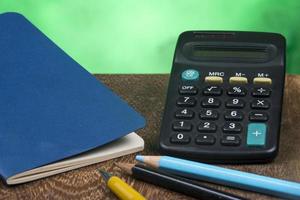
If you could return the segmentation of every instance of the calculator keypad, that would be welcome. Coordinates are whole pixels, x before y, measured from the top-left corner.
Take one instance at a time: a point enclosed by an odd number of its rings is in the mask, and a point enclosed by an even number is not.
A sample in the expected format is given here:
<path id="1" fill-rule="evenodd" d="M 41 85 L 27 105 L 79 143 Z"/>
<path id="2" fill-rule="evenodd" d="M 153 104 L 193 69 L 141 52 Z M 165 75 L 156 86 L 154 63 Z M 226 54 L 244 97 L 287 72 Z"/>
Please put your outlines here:
<path id="1" fill-rule="evenodd" d="M 199 117 L 200 115 L 200 119 L 207 120 L 212 119 L 210 120 L 214 120 L 218 119 L 219 114 L 218 114 L 217 110 L 206 109 L 202 109 L 200 112 Z"/>
<path id="2" fill-rule="evenodd" d="M 186 144 L 190 143 L 191 138 L 190 138 L 189 134 L 185 133 L 176 133 L 172 135 L 170 139 L 171 144 L 172 143 L 179 144 Z"/>
<path id="3" fill-rule="evenodd" d="M 178 118 L 186 119 L 190 119 L 194 117 L 194 111 L 190 110 L 192 109 L 185 108 L 184 108 L 177 110 L 175 113 L 175 117 Z"/>
<path id="4" fill-rule="evenodd" d="M 203 95 L 210 96 L 220 96 L 222 93 L 222 89 L 218 86 L 207 86 L 203 91 Z"/>
<path id="5" fill-rule="evenodd" d="M 251 108 L 256 109 L 268 109 L 270 106 L 270 104 L 267 100 L 263 99 L 255 99 L 251 104 Z"/>
<path id="6" fill-rule="evenodd" d="M 216 132 L 217 128 L 217 125 L 213 122 L 205 121 L 201 121 L 199 125 L 198 126 L 198 131 L 201 132 Z"/>
<path id="7" fill-rule="evenodd" d="M 229 108 L 241 108 L 245 107 L 245 101 L 240 98 L 230 98 L 230 99 L 226 101 L 226 107 Z"/>
<path id="8" fill-rule="evenodd" d="M 212 97 L 207 97 L 209 98 L 204 98 L 201 102 L 202 107 L 209 108 L 215 108 L 219 107 L 221 103 L 219 99 Z"/>
<path id="9" fill-rule="evenodd" d="M 271 93 L 271 90 L 269 88 L 263 87 L 256 87 L 252 92 L 252 96 L 257 97 L 269 97 Z"/>
<path id="10" fill-rule="evenodd" d="M 181 96 L 183 97 L 179 97 L 177 101 L 177 105 L 180 106 L 185 106 L 190 107 L 195 106 L 196 102 L 196 99 L 194 97 L 186 96 Z"/>
<path id="11" fill-rule="evenodd" d="M 173 124 L 173 130 L 182 131 L 188 131 L 192 130 L 192 124 L 188 121 L 175 121 Z"/>
<path id="12" fill-rule="evenodd" d="M 203 145 L 213 145 L 215 143 L 216 139 L 213 135 L 205 134 L 200 134 L 196 137 L 195 142 L 196 144 Z"/>
<path id="13" fill-rule="evenodd" d="M 240 121 L 243 119 L 243 112 L 239 110 L 229 110 L 225 112 L 224 116 L 225 120 L 229 120 Z"/>
<path id="14" fill-rule="evenodd" d="M 229 88 L 227 92 L 228 95 L 231 96 L 245 96 L 246 94 L 247 93 L 245 88 L 241 86 L 234 86 L 230 88 Z"/>
<path id="15" fill-rule="evenodd" d="M 172 129 L 173 133 L 170 137 L 170 142 L 176 144 L 191 144 L 209 146 L 218 145 L 235 148 L 244 144 L 247 146 L 255 146 L 255 135 L 259 135 L 261 131 L 265 138 L 266 132 L 265 124 L 269 119 L 268 110 L 272 106 L 268 99 L 271 95 L 271 89 L 267 87 L 255 87 L 251 90 L 247 91 L 246 86 L 236 85 L 230 85 L 226 87 L 219 85 L 207 85 L 202 88 L 193 84 L 183 85 L 178 86 L 178 96 L 176 101 L 177 109 L 174 114 L 174 120 L 172 124 Z M 258 146 L 263 146 L 265 139 L 260 137 Z M 255 127 L 262 127 L 260 132 L 254 132 Z M 249 126 L 252 132 L 249 132 Z M 253 135 L 248 135 L 246 134 L 255 134 Z"/>
<path id="16" fill-rule="evenodd" d="M 227 146 L 239 146 L 241 142 L 241 140 L 239 136 L 235 135 L 224 135 L 222 139 L 221 140 L 221 144 Z"/>
<path id="17" fill-rule="evenodd" d="M 179 88 L 179 93 L 182 94 L 186 94 L 193 95 L 197 94 L 198 90 L 196 87 L 197 86 L 191 85 L 181 85 Z"/>
<path id="18" fill-rule="evenodd" d="M 240 123 L 234 122 L 226 122 L 223 127 L 223 132 L 226 133 L 240 133 L 242 131 L 242 127 Z"/>
<path id="19" fill-rule="evenodd" d="M 268 114 L 264 112 L 260 112 L 254 111 L 256 112 L 251 112 L 249 115 L 249 120 L 252 121 L 261 121 L 261 122 L 269 120 L 268 119 Z"/>

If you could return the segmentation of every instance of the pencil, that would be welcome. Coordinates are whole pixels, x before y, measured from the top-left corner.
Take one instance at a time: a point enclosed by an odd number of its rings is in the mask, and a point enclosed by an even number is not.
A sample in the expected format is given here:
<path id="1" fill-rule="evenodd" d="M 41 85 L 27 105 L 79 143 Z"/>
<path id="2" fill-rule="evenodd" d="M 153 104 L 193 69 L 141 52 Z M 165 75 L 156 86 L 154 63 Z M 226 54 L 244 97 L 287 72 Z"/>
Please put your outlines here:
<path id="1" fill-rule="evenodd" d="M 141 164 L 133 165 L 135 164 L 121 163 L 116 163 L 116 165 L 126 173 L 133 176 L 134 178 L 160 186 L 183 194 L 197 198 L 203 199 L 220 200 L 239 200 L 243 199 L 243 198 L 227 193 L 223 192 L 204 186 L 189 179 L 184 178 L 169 174 L 160 170 L 151 168 Z"/>
<path id="2" fill-rule="evenodd" d="M 225 168 L 207 164 L 186 160 L 172 157 L 168 156 L 136 156 L 136 160 L 147 164 L 155 168 L 157 168 L 171 172 L 171 173 L 191 178 L 224 185 L 252 191 L 262 193 L 287 199 L 300 199 L 300 183 L 293 182 L 269 177 L 259 175 Z"/>
<path id="3" fill-rule="evenodd" d="M 119 199 L 124 200 L 147 200 L 143 196 L 131 187 L 126 183 L 116 176 L 113 176 L 106 172 L 101 170 L 98 170 L 101 174 L 106 182 L 109 188 Z"/>

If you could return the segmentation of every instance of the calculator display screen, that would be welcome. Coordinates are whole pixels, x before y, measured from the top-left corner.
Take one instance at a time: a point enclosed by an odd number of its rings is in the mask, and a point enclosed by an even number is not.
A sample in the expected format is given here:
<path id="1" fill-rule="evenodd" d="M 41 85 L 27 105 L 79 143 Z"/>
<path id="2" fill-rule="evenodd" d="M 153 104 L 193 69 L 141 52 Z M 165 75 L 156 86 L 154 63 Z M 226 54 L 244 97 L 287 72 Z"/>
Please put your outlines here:
<path id="1" fill-rule="evenodd" d="M 268 54 L 267 52 L 263 50 L 259 50 L 235 49 L 220 49 L 198 48 L 194 48 L 194 49 L 192 52 L 193 57 L 200 58 L 208 58 L 212 59 L 217 58 L 215 59 L 224 58 L 232 58 L 251 59 L 264 59 L 268 58 Z"/>

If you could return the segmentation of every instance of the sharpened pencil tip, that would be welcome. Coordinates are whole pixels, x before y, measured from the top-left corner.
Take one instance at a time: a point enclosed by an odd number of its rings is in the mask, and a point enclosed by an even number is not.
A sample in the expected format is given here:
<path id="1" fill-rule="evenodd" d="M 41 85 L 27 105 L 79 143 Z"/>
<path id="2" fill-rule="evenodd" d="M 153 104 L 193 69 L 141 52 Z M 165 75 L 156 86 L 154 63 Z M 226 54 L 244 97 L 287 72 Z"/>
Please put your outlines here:
<path id="1" fill-rule="evenodd" d="M 134 164 L 126 163 L 114 163 L 117 167 L 126 173 L 132 175 L 132 169 L 134 166 Z"/>
<path id="2" fill-rule="evenodd" d="M 144 156 L 140 155 L 137 155 L 135 159 L 140 162 L 144 162 Z"/>
<path id="3" fill-rule="evenodd" d="M 106 181 L 109 179 L 111 175 L 107 172 L 102 170 L 103 169 L 97 169 L 97 170 L 102 176 L 105 180 Z"/>

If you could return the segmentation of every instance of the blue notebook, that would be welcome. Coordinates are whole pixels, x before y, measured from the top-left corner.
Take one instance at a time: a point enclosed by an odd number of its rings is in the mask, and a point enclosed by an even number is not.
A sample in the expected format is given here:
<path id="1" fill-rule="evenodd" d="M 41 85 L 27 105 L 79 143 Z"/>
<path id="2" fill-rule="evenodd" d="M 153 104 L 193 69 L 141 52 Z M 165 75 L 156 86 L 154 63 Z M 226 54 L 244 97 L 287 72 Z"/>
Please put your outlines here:
<path id="1" fill-rule="evenodd" d="M 140 115 L 123 100 L 84 69 L 26 19 L 22 15 L 15 13 L 5 13 L 0 15 L 0 147 L 0 174 L 5 181 L 15 175 L 71 157 L 93 149 L 108 143 L 126 135 L 144 126 L 146 121 Z"/>

